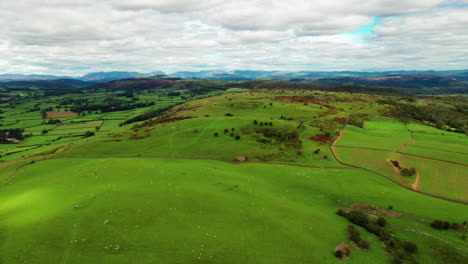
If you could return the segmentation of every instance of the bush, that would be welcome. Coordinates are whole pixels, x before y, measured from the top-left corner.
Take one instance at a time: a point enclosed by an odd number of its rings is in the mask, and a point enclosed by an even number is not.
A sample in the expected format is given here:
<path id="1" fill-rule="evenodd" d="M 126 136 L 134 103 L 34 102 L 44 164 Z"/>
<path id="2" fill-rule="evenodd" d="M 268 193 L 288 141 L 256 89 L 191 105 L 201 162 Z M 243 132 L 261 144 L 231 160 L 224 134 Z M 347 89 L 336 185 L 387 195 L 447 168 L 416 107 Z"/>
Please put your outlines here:
<path id="1" fill-rule="evenodd" d="M 461 225 L 457 223 L 452 223 L 450 227 L 450 228 L 454 230 L 458 230 L 461 229 Z"/>
<path id="2" fill-rule="evenodd" d="M 253 123 L 254 125 L 258 125 L 258 121 L 256 120 L 254 120 Z"/>
<path id="3" fill-rule="evenodd" d="M 225 116 L 229 116 L 230 117 L 234 116 L 234 115 L 230 113 L 226 113 Z"/>
<path id="4" fill-rule="evenodd" d="M 446 221 L 436 220 L 435 220 L 430 224 L 432 228 L 442 230 L 446 230 L 450 228 L 450 223 Z"/>
<path id="5" fill-rule="evenodd" d="M 344 255 L 343 251 L 339 250 L 336 250 L 334 254 L 336 258 L 343 259 L 344 257 Z"/>
<path id="6" fill-rule="evenodd" d="M 381 217 L 380 216 L 377 220 L 377 224 L 381 227 L 384 227 L 386 225 L 386 221 L 385 218 Z"/>
<path id="7" fill-rule="evenodd" d="M 318 154 L 320 151 L 320 149 L 316 149 L 314 152 L 314 154 Z"/>
<path id="8" fill-rule="evenodd" d="M 351 211 L 346 217 L 352 222 L 355 224 L 359 226 L 366 226 L 369 222 L 368 215 L 361 211 Z"/>
<path id="9" fill-rule="evenodd" d="M 358 244 L 358 246 L 362 249 L 366 250 L 369 249 L 370 245 L 368 241 L 364 240 L 361 240 Z"/>
<path id="10" fill-rule="evenodd" d="M 340 209 L 335 213 L 340 216 L 345 216 L 347 214 L 344 210 Z"/>
<path id="11" fill-rule="evenodd" d="M 86 131 L 84 135 L 84 137 L 90 137 L 95 135 L 95 133 L 90 131 Z"/>
<path id="12" fill-rule="evenodd" d="M 353 226 L 352 225 L 348 225 L 347 228 L 348 233 L 348 237 L 349 239 L 357 244 L 361 241 L 360 234 L 358 230 Z"/>
<path id="13" fill-rule="evenodd" d="M 402 176 L 406 176 L 409 177 L 414 175 L 415 173 L 416 175 L 416 170 L 413 168 L 402 168 L 400 171 L 400 172 Z"/>
<path id="14" fill-rule="evenodd" d="M 400 168 L 400 165 L 398 161 L 396 160 L 391 160 L 391 162 L 395 167 Z"/>
<path id="15" fill-rule="evenodd" d="M 403 247 L 407 252 L 412 254 L 417 252 L 418 248 L 416 244 L 411 242 L 404 242 L 403 245 Z"/>
<path id="16" fill-rule="evenodd" d="M 236 135 L 235 138 L 235 140 L 240 140 L 240 135 Z"/>
<path id="17" fill-rule="evenodd" d="M 366 227 L 367 230 L 371 233 L 380 237 L 385 230 L 382 229 L 382 228 L 375 224 L 368 224 Z"/>
<path id="18" fill-rule="evenodd" d="M 218 137 L 219 135 L 216 131 L 214 134 L 215 137 Z"/>

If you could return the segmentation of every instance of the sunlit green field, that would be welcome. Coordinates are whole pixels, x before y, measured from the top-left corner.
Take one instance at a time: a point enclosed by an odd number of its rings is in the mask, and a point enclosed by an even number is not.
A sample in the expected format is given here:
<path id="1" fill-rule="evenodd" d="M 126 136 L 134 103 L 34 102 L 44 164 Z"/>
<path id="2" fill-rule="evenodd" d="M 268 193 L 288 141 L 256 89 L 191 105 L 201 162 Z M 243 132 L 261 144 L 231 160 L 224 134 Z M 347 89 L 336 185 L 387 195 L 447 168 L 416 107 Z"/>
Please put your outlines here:
<path id="1" fill-rule="evenodd" d="M 433 219 L 437 218 L 460 222 L 468 217 L 463 205 L 428 197 L 403 189 L 385 179 L 363 171 L 350 169 L 317 169 L 258 164 L 236 165 L 213 161 L 199 161 L 141 158 L 121 159 L 60 159 L 38 162 L 23 168 L 6 184 L 1 185 L 0 197 L 4 202 L 0 206 L 2 238 L 0 246 L 4 263 L 14 263 L 19 259 L 24 262 L 47 263 L 129 263 L 137 259 L 139 263 L 152 263 L 156 260 L 166 263 L 330 263 L 338 263 L 332 253 L 336 244 L 347 240 L 345 230 L 348 222 L 334 213 L 355 203 L 365 203 L 385 209 L 391 204 L 396 211 L 420 218 Z M 467 247 L 454 230 L 443 234 L 418 221 L 388 218 L 388 222 L 397 224 L 393 231 L 418 244 L 420 252 L 417 256 L 424 263 L 437 263 L 437 250 L 450 249 L 451 242 Z M 388 259 L 382 246 L 376 237 L 362 231 L 364 237 L 370 241 L 372 247 L 367 251 L 353 250 L 349 263 L 386 263 Z M 428 233 L 427 235 L 404 231 L 409 227 Z M 443 235 L 445 242 L 436 240 Z"/>
<path id="2" fill-rule="evenodd" d="M 380 124 L 380 126 L 388 129 L 380 129 L 380 139 L 374 134 L 375 130 L 361 129 L 349 126 L 343 131 L 343 137 L 336 144 L 336 150 L 340 158 L 346 163 L 371 169 L 390 177 L 407 186 L 417 190 L 449 198 L 468 201 L 468 180 L 466 176 L 468 172 L 467 160 L 468 146 L 468 138 L 460 133 L 457 137 L 444 135 L 444 131 L 436 130 L 419 125 L 407 125 L 412 128 L 417 127 L 421 132 L 413 132 L 413 137 L 403 138 L 394 136 L 396 132 L 400 137 L 399 125 L 395 122 L 385 122 L 389 124 Z M 403 166 L 416 169 L 419 174 L 419 185 L 416 175 L 409 177 L 396 174 L 389 161 L 398 160 Z M 452 142 L 462 142 L 466 144 L 456 144 Z M 429 131 L 434 134 L 425 134 Z M 342 148 L 344 147 L 355 147 L 353 148 Z M 371 148 L 377 150 L 364 149 Z M 407 144 L 406 146 L 399 144 Z"/>

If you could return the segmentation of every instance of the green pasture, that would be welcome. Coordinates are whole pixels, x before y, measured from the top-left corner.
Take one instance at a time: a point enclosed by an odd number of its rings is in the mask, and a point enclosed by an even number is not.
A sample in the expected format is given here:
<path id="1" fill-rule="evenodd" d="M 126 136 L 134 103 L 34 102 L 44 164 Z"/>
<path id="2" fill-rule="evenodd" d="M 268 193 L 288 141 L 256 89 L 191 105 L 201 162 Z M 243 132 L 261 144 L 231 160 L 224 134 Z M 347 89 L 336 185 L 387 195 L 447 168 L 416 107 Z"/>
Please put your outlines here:
<path id="1" fill-rule="evenodd" d="M 259 164 L 234 165 L 221 162 L 140 158 L 122 159 L 60 159 L 38 162 L 21 169 L 8 183 L 1 186 L 0 198 L 5 202 L 0 205 L 0 229 L 3 233 L 0 245 L 3 263 L 14 263 L 18 258 L 24 262 L 47 263 L 130 263 L 137 259 L 139 263 L 152 263 L 156 260 L 167 263 L 339 263 L 332 254 L 335 246 L 342 242 L 348 242 L 345 229 L 349 222 L 334 213 L 339 209 L 358 203 L 365 203 L 384 209 L 392 205 L 395 211 L 418 218 L 437 219 L 460 222 L 468 217 L 465 206 L 421 195 L 404 189 L 385 179 L 360 170 L 318 169 Z M 450 263 L 435 260 L 432 252 L 436 249 L 445 250 L 455 243 L 467 247 L 467 242 L 461 241 L 457 232 L 449 231 L 445 235 L 410 220 L 389 218 L 389 223 L 396 222 L 403 229 L 407 225 L 429 234 L 405 233 L 405 239 L 418 243 L 420 252 L 417 256 L 421 263 Z M 377 238 L 361 229 L 362 236 L 372 243 L 369 251 L 361 251 L 353 249 L 349 263 L 387 263 L 388 257 Z M 394 228 L 395 233 L 404 232 Z M 443 236 L 443 241 L 436 239 Z"/>
<path id="2" fill-rule="evenodd" d="M 446 136 L 439 134 L 430 134 L 418 133 L 414 133 L 414 139 L 418 140 L 429 141 L 458 144 L 468 146 L 468 137 L 462 134 L 458 134 L 458 137 L 450 136 Z"/>
<path id="3" fill-rule="evenodd" d="M 360 133 L 354 132 L 347 127 L 343 132 L 343 136 L 337 145 L 342 146 L 355 147 L 368 148 L 379 149 L 391 151 L 395 151 L 399 149 L 403 145 L 409 141 L 410 139 L 390 137 L 369 135 L 364 134 Z"/>
<path id="4" fill-rule="evenodd" d="M 405 155 L 394 153 L 380 151 L 360 149 L 349 149 L 336 147 L 335 149 L 339 157 L 345 162 L 354 165 L 370 169 L 388 176 L 409 187 L 412 187 L 416 180 L 416 176 L 406 177 L 395 173 L 391 165 L 385 160 L 398 160 L 404 166 L 410 168 L 415 168 L 420 175 L 420 183 L 419 190 L 444 197 L 466 201 L 468 201 L 468 195 L 467 191 L 468 185 L 468 181 L 465 176 L 468 175 L 468 167 L 462 166 Z M 382 176 L 375 175 L 377 178 Z"/>
<path id="5" fill-rule="evenodd" d="M 426 141 L 419 140 L 417 141 L 413 141 L 410 146 L 414 146 L 430 148 L 455 152 L 465 153 L 468 154 L 468 145 L 451 144 L 443 143 L 444 142 Z"/>
<path id="6" fill-rule="evenodd" d="M 366 135 L 375 136 L 388 137 L 399 138 L 410 139 L 412 134 L 408 131 L 396 130 L 368 130 L 363 128 L 357 127 L 351 125 L 347 125 L 346 128 L 347 131 L 357 132 L 358 133 L 362 133 Z"/>
<path id="7" fill-rule="evenodd" d="M 422 148 L 409 146 L 403 150 L 403 153 L 406 153 L 440 160 L 453 162 L 463 164 L 468 166 L 468 154 L 464 154 L 451 152 L 440 150 Z"/>

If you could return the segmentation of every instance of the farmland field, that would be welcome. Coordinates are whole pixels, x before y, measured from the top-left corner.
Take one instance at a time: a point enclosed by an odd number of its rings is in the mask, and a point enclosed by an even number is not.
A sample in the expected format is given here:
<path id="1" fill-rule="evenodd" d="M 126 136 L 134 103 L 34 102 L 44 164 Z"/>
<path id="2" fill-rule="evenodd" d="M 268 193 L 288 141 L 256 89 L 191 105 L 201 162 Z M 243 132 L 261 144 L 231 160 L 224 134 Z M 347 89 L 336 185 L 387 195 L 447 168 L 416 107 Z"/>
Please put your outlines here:
<path id="1" fill-rule="evenodd" d="M 468 187 L 468 180 L 465 175 L 468 175 L 467 156 L 468 146 L 452 144 L 453 139 L 449 136 L 438 135 L 432 135 L 432 139 L 438 139 L 439 142 L 418 140 L 419 133 L 414 133 L 414 139 L 392 138 L 393 131 L 386 131 L 389 137 L 381 138 L 380 143 L 373 134 L 366 134 L 366 129 L 361 129 L 360 133 L 352 132 L 358 129 L 347 127 L 344 131 L 341 139 L 335 143 L 335 148 L 338 155 L 344 162 L 357 166 L 361 166 L 375 171 L 394 179 L 404 185 L 417 190 L 444 197 L 466 201 L 468 200 L 468 195 L 466 191 Z M 410 177 L 403 176 L 396 173 L 389 161 L 396 160 L 407 167 L 415 168 L 419 175 L 419 179 L 414 175 Z M 395 148 L 397 140 L 407 141 L 407 145 Z M 452 146 L 456 146 L 457 152 L 451 152 Z M 448 142 L 444 141 L 448 137 Z M 367 147 L 372 149 L 365 149 Z"/>

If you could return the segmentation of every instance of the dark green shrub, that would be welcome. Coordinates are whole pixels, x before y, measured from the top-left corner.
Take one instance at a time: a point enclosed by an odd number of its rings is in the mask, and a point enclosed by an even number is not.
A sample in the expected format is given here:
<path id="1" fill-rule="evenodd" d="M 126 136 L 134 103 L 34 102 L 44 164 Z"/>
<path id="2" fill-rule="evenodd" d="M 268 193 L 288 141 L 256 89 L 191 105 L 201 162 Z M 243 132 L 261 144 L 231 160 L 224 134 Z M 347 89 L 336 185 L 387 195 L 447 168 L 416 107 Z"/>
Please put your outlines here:
<path id="1" fill-rule="evenodd" d="M 339 250 L 336 250 L 334 254 L 336 258 L 343 259 L 344 257 L 344 255 L 343 251 Z"/>
<path id="2" fill-rule="evenodd" d="M 403 247 L 407 252 L 412 254 L 417 252 L 418 248 L 416 244 L 412 242 L 407 242 L 407 241 L 403 243 Z"/>
<path id="3" fill-rule="evenodd" d="M 86 131 L 84 135 L 84 137 L 90 137 L 95 135 L 95 133 L 90 131 Z"/>
<path id="4" fill-rule="evenodd" d="M 358 230 L 353 226 L 352 225 L 348 225 L 347 228 L 348 233 L 348 237 L 349 239 L 357 244 L 361 241 L 360 234 Z"/>
<path id="5" fill-rule="evenodd" d="M 352 222 L 357 225 L 360 226 L 366 226 L 369 222 L 368 215 L 361 211 L 351 211 L 346 217 Z"/>
<path id="6" fill-rule="evenodd" d="M 370 245 L 368 241 L 364 240 L 361 240 L 358 244 L 359 248 L 366 250 L 369 249 Z"/>
<path id="7" fill-rule="evenodd" d="M 436 220 L 435 220 L 430 224 L 432 228 L 442 230 L 446 230 L 450 228 L 450 223 L 446 221 Z"/>
<path id="8" fill-rule="evenodd" d="M 381 217 L 380 216 L 377 220 L 377 223 L 380 227 L 384 227 L 385 226 L 387 222 L 386 222 L 385 218 Z"/>

